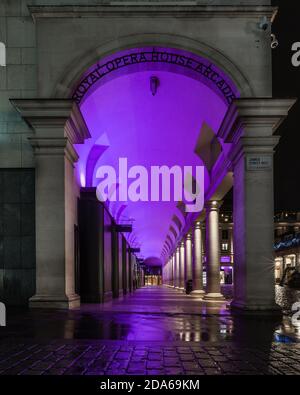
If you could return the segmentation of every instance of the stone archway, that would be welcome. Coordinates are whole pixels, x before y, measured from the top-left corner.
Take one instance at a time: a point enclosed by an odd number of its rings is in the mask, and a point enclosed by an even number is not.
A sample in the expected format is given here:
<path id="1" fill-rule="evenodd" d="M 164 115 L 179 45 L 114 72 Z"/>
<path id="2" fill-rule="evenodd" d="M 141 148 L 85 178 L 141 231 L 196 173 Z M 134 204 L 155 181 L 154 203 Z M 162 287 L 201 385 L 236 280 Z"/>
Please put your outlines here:
<path id="1" fill-rule="evenodd" d="M 232 99 L 226 115 L 216 137 L 230 148 L 214 172 L 212 186 L 206 191 L 207 209 L 207 218 L 212 224 L 211 232 L 217 230 L 216 201 L 221 199 L 225 191 L 223 183 L 229 173 L 235 173 L 235 217 L 238 224 L 235 228 L 235 249 L 237 253 L 237 263 L 235 277 L 237 286 L 235 294 L 234 307 L 243 310 L 275 310 L 275 305 L 269 275 L 260 265 L 268 263 L 272 252 L 272 208 L 269 203 L 273 193 L 272 152 L 279 139 L 272 135 L 279 122 L 285 117 L 292 101 L 250 98 Z M 73 167 L 78 158 L 74 145 L 83 143 L 90 135 L 78 107 L 70 97 L 74 92 L 74 79 L 78 80 L 80 65 L 63 77 L 55 89 L 55 98 L 40 100 L 21 99 L 12 101 L 16 108 L 33 129 L 35 134 L 30 140 L 35 152 L 37 167 L 36 176 L 37 216 L 36 220 L 37 266 L 37 293 L 31 300 L 31 307 L 73 307 L 79 305 L 79 298 L 74 289 L 73 227 L 77 220 L 75 200 L 79 195 L 79 187 L 75 182 Z M 224 56 L 210 48 L 208 52 L 226 67 L 230 69 L 230 75 L 240 88 L 242 96 L 250 95 L 254 91 L 240 71 Z M 252 221 L 261 209 L 266 214 L 263 227 L 258 232 Z M 257 165 L 257 158 L 267 158 L 267 167 Z M 215 234 L 211 233 L 211 252 L 217 247 L 213 244 L 218 239 Z M 257 205 L 249 206 L 249 201 L 256 195 L 260 196 Z M 259 243 L 260 247 L 254 254 L 248 254 L 249 246 L 255 250 Z M 188 219 L 186 226 L 191 225 L 196 218 L 191 215 Z M 212 254 L 213 265 L 217 266 L 217 254 Z M 183 44 L 186 39 L 175 37 L 175 42 Z M 124 38 L 123 46 L 128 46 L 132 39 Z M 155 42 L 148 35 L 144 45 Z M 115 45 L 110 43 L 103 51 L 110 52 L 109 47 Z M 157 36 L 157 43 L 162 42 L 165 38 Z M 88 62 L 96 55 L 97 51 L 90 55 Z M 261 281 L 253 280 L 259 274 Z M 210 294 L 215 293 L 213 285 Z M 267 282 L 268 286 L 267 292 L 264 288 Z M 58 212 L 60 220 L 56 220 Z M 185 246 L 181 242 L 181 250 Z"/>
<path id="2" fill-rule="evenodd" d="M 100 60 L 112 56 L 120 52 L 136 48 L 148 47 L 173 48 L 194 54 L 195 57 L 203 58 L 218 68 L 233 81 L 239 91 L 241 96 L 250 97 L 255 95 L 255 88 L 235 63 L 220 51 L 200 41 L 189 38 L 184 36 L 159 33 L 139 34 L 121 37 L 117 40 L 108 42 L 82 55 L 65 70 L 56 84 L 53 91 L 53 97 L 70 98 L 83 75 L 88 70 Z"/>

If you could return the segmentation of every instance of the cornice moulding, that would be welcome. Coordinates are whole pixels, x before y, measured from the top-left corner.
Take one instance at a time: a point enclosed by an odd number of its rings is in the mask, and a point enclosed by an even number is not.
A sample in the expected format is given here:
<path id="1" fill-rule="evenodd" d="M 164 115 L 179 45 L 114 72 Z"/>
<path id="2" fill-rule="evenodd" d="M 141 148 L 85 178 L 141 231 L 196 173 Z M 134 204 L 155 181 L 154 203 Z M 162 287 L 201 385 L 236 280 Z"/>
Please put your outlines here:
<path id="1" fill-rule="evenodd" d="M 117 4 L 118 5 L 108 4 L 110 5 L 80 6 L 51 6 L 47 5 L 43 6 L 28 6 L 30 12 L 34 20 L 41 18 L 72 18 L 76 17 L 80 18 L 84 17 L 87 18 L 114 17 L 121 18 L 150 17 L 148 18 L 157 17 L 170 18 L 174 17 L 179 18 L 207 19 L 212 18 L 258 18 L 262 16 L 272 18 L 277 11 L 277 7 L 270 6 L 244 5 L 227 6 L 217 5 L 213 6 L 199 5 L 189 5 L 143 4 L 139 5 Z"/>

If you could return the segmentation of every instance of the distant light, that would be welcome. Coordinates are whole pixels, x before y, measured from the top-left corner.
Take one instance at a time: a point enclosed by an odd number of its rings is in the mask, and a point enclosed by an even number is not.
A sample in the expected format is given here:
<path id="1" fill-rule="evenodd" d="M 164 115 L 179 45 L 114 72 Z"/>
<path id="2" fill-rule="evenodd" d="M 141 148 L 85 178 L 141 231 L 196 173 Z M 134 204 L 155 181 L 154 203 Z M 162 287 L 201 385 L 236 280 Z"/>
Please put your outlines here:
<path id="1" fill-rule="evenodd" d="M 82 171 L 80 174 L 80 183 L 82 187 L 85 187 L 86 186 L 86 182 L 84 173 Z"/>

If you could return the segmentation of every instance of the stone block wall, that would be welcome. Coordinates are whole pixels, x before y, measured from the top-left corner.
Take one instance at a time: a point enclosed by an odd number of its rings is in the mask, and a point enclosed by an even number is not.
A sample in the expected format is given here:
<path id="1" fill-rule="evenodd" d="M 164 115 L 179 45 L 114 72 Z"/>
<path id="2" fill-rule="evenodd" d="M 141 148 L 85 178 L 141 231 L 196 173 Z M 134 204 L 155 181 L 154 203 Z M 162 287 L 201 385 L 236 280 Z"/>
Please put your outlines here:
<path id="1" fill-rule="evenodd" d="M 10 305 L 26 305 L 29 297 L 33 295 L 35 291 L 35 216 L 34 169 L 0 169 L 0 273 L 0 300 Z"/>

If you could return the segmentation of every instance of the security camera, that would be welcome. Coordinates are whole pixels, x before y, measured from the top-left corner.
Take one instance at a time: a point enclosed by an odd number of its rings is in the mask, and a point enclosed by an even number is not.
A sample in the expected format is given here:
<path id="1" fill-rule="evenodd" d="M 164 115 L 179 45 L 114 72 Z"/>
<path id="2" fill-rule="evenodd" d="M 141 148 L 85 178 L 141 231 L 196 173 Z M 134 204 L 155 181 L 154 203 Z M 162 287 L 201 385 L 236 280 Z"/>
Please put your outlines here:
<path id="1" fill-rule="evenodd" d="M 262 30 L 266 31 L 269 27 L 270 24 L 266 16 L 263 16 L 259 24 L 259 28 Z"/>
<path id="2" fill-rule="evenodd" d="M 279 43 L 277 39 L 276 38 L 275 34 L 271 34 L 271 47 L 272 49 L 276 49 L 278 47 Z"/>

